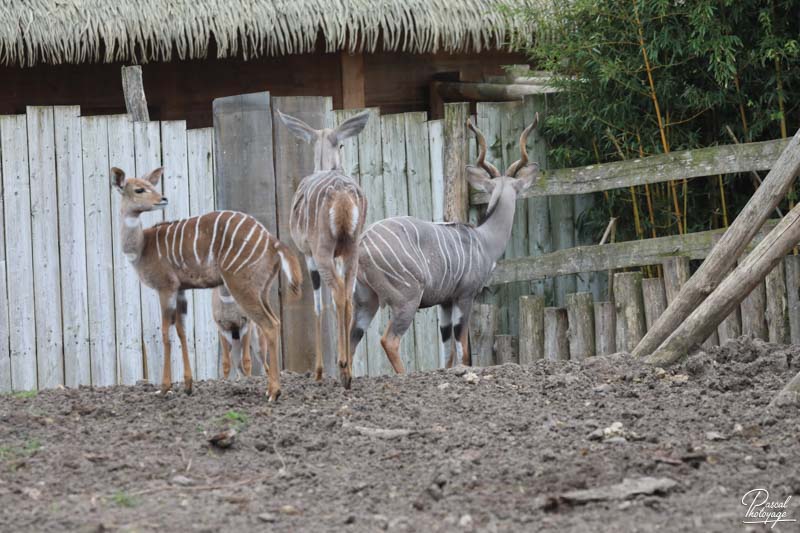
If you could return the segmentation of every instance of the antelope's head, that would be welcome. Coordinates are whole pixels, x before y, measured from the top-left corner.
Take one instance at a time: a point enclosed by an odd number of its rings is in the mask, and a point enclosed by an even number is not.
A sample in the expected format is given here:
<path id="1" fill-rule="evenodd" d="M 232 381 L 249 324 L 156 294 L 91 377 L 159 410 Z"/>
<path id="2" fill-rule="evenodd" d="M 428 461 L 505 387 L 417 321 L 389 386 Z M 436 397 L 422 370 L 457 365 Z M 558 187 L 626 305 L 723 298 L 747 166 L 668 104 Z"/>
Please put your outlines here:
<path id="1" fill-rule="evenodd" d="M 123 213 L 137 214 L 151 210 L 164 209 L 168 204 L 168 200 L 156 188 L 163 174 L 163 167 L 158 168 L 141 178 L 126 178 L 124 171 L 115 167 L 111 167 L 111 183 L 122 196 L 121 209 Z"/>
<path id="2" fill-rule="evenodd" d="M 539 165 L 535 162 L 529 162 L 526 144 L 527 138 L 531 131 L 537 126 L 539 117 L 537 112 L 533 121 L 522 133 L 519 140 L 521 154 L 521 158 L 509 166 L 505 173 L 501 174 L 499 170 L 486 160 L 487 146 L 486 141 L 481 131 L 468 120 L 467 125 L 476 135 L 479 147 L 479 155 L 475 166 L 467 165 L 467 178 L 470 184 L 476 189 L 491 195 L 487 210 L 487 216 L 492 213 L 501 201 L 513 203 L 517 199 L 518 195 L 532 186 L 539 172 Z"/>
<path id="3" fill-rule="evenodd" d="M 339 152 L 343 140 L 359 134 L 365 127 L 369 117 L 369 112 L 365 111 L 345 121 L 336 128 L 332 129 L 326 128 L 317 130 L 313 128 L 301 120 L 278 111 L 281 120 L 293 135 L 306 142 L 313 144 L 314 150 L 314 171 L 324 171 L 342 168 Z"/>

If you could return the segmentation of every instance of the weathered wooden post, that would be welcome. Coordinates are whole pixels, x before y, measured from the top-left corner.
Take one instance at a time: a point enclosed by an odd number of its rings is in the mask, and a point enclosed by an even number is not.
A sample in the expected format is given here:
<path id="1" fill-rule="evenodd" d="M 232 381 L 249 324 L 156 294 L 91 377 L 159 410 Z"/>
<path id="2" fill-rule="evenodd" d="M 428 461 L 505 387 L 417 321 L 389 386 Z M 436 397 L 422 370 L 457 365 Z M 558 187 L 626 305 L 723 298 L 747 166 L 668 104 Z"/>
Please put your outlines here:
<path id="1" fill-rule="evenodd" d="M 790 255 L 784 258 L 786 287 L 787 297 L 787 303 L 789 318 L 790 342 L 793 344 L 800 344 L 800 256 Z"/>
<path id="2" fill-rule="evenodd" d="M 490 366 L 495 364 L 493 350 L 497 318 L 497 306 L 493 304 L 476 302 L 473 306 L 470 321 L 470 327 L 469 331 L 471 342 L 470 346 L 473 364 L 480 367 Z"/>
<path id="3" fill-rule="evenodd" d="M 637 356 L 645 356 L 652 353 L 674 333 L 685 319 L 696 310 L 702 301 L 717 287 L 727 271 L 741 254 L 773 210 L 785 196 L 800 168 L 800 130 L 798 130 L 764 180 L 717 245 L 713 249 L 696 273 L 683 288 L 679 296 L 660 317 L 633 352 Z"/>
<path id="4" fill-rule="evenodd" d="M 671 304 L 678 296 L 682 287 L 687 283 L 691 276 L 690 269 L 690 258 L 682 255 L 668 259 L 662 263 L 665 287 L 667 298 L 667 303 Z M 719 339 L 715 330 L 704 343 L 704 346 L 709 347 L 714 346 L 719 344 Z M 648 331 L 651 325 L 652 324 L 648 324 Z"/>
<path id="5" fill-rule="evenodd" d="M 648 278 L 642 280 L 642 288 L 645 312 L 646 324 L 648 330 L 652 325 L 664 311 L 667 306 L 667 300 L 665 288 L 662 278 Z"/>
<path id="6" fill-rule="evenodd" d="M 469 103 L 449 103 L 444 105 L 444 161 L 445 167 L 444 202 L 444 220 L 450 222 L 458 221 L 463 222 L 467 221 L 467 214 L 469 202 L 469 188 L 464 174 L 467 162 L 468 139 L 466 122 L 469 115 Z"/>
<path id="7" fill-rule="evenodd" d="M 594 308 L 595 330 L 595 353 L 598 355 L 608 355 L 616 352 L 615 309 L 613 302 L 594 302 Z M 614 282 L 609 277 L 609 284 Z"/>
<path id="8" fill-rule="evenodd" d="M 544 309 L 544 325 L 545 355 L 546 359 L 554 361 L 559 360 L 569 360 L 569 349 L 567 333 L 568 327 L 568 319 L 567 310 L 563 308 L 548 307 Z"/>
<path id="9" fill-rule="evenodd" d="M 519 363 L 516 344 L 517 338 L 511 335 L 496 335 L 494 339 L 494 349 L 496 356 L 497 364 L 515 363 Z"/>
<path id="10" fill-rule="evenodd" d="M 141 66 L 125 66 L 121 67 L 121 71 L 123 91 L 127 111 L 131 116 L 134 122 L 149 122 L 149 114 L 143 85 L 142 70 Z"/>
<path id="11" fill-rule="evenodd" d="M 766 291 L 764 282 L 760 282 L 755 287 L 744 299 L 741 304 L 742 330 L 741 334 L 764 340 L 768 340 L 768 334 L 765 311 L 766 309 Z"/>
<path id="12" fill-rule="evenodd" d="M 699 343 L 750 293 L 800 240 L 800 205 L 794 207 L 739 265 L 667 339 L 659 348 L 646 359 L 648 363 L 664 366 L 672 364 L 685 356 L 691 347 Z M 719 268 L 727 268 L 723 264 Z"/>
<path id="13" fill-rule="evenodd" d="M 642 294 L 642 274 L 638 272 L 615 273 L 614 288 L 616 315 L 616 351 L 631 352 L 645 334 L 645 318 Z"/>
<path id="14" fill-rule="evenodd" d="M 570 360 L 581 360 L 595 355 L 595 334 L 593 304 L 593 295 L 589 292 L 582 292 L 567 295 L 568 333 Z"/>
<path id="15" fill-rule="evenodd" d="M 766 300 L 767 304 L 766 317 L 768 329 L 769 341 L 776 343 L 785 344 L 789 342 L 789 326 L 787 312 L 787 302 L 784 264 L 781 260 L 774 269 L 767 275 L 766 282 Z"/>
<path id="16" fill-rule="evenodd" d="M 519 297 L 519 356 L 520 364 L 527 364 L 545 357 L 544 344 L 544 316 L 545 300 L 543 296 L 535 295 L 527 295 Z"/>

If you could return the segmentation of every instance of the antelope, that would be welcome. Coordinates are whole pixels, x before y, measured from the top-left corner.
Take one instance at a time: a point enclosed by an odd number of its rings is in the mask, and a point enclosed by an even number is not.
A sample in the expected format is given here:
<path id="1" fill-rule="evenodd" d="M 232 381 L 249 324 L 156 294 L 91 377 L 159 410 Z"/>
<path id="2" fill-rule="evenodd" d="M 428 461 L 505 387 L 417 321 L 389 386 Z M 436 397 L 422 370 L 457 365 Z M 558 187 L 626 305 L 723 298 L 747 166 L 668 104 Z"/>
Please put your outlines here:
<path id="1" fill-rule="evenodd" d="M 352 320 L 352 295 L 358 263 L 358 241 L 366 218 L 366 198 L 357 182 L 343 173 L 339 152 L 341 140 L 360 134 L 370 116 L 365 112 L 349 119 L 334 129 L 315 129 L 302 121 L 279 111 L 279 116 L 290 132 L 298 138 L 314 145 L 314 172 L 301 180 L 293 199 L 290 220 L 290 231 L 297 248 L 303 253 L 314 291 L 315 331 L 315 366 L 316 380 L 321 381 L 323 370 L 321 322 L 322 301 L 321 282 L 325 283 L 331 290 L 337 315 L 338 339 L 338 363 L 341 382 L 346 389 L 350 389 L 352 374 L 352 357 L 349 345 L 349 326 Z"/>
<path id="2" fill-rule="evenodd" d="M 240 374 L 251 376 L 250 340 L 255 325 L 240 308 L 223 284 L 212 291 L 212 308 L 213 318 L 218 330 L 223 356 L 222 365 L 223 375 L 226 379 L 231 375 L 234 380 L 238 380 Z M 266 351 L 265 335 L 257 335 L 262 355 Z M 231 361 L 233 355 L 233 367 Z M 233 369 L 233 374 L 229 374 Z"/>
<path id="3" fill-rule="evenodd" d="M 391 318 L 381 339 L 382 346 L 395 372 L 403 374 L 404 368 L 399 353 L 401 337 L 408 329 L 417 310 L 437 305 L 442 345 L 448 356 L 447 367 L 452 366 L 455 352 L 465 365 L 470 364 L 468 341 L 468 322 L 474 299 L 488 280 L 510 237 L 516 202 L 519 194 L 531 186 L 539 170 L 537 162 L 529 164 L 525 140 L 538 123 L 538 113 L 532 124 L 523 131 L 519 139 L 521 158 L 510 166 L 503 175 L 485 159 L 487 148 L 483 134 L 468 120 L 467 125 L 476 135 L 480 148 L 477 165 L 467 167 L 467 179 L 473 187 L 491 195 L 486 213 L 478 227 L 463 223 L 434 223 L 411 217 L 393 217 L 373 223 L 364 231 L 359 247 L 359 269 L 354 293 L 355 317 L 350 334 L 351 354 L 355 350 L 379 307 L 390 306 Z"/>
<path id="4" fill-rule="evenodd" d="M 192 375 L 188 354 L 183 320 L 186 313 L 186 289 L 213 288 L 223 284 L 250 320 L 256 324 L 266 338 L 270 358 L 267 394 L 270 402 L 277 400 L 280 394 L 278 354 L 279 319 L 267 303 L 270 285 L 281 268 L 293 292 L 298 295 L 302 281 L 302 274 L 298 261 L 287 246 L 276 239 L 254 217 L 235 211 L 216 211 L 185 219 L 161 223 L 143 230 L 140 215 L 144 212 L 165 208 L 169 202 L 156 188 L 163 174 L 163 168 L 157 168 L 142 178 L 127 178 L 123 169 L 111 168 L 111 183 L 121 195 L 121 235 L 123 251 L 135 269 L 142 283 L 158 292 L 162 317 L 162 337 L 165 351 L 161 392 L 165 394 L 172 388 L 169 329 L 174 324 L 181 342 L 185 393 L 190 394 L 192 390 Z M 266 368 L 266 354 L 262 354 Z"/>

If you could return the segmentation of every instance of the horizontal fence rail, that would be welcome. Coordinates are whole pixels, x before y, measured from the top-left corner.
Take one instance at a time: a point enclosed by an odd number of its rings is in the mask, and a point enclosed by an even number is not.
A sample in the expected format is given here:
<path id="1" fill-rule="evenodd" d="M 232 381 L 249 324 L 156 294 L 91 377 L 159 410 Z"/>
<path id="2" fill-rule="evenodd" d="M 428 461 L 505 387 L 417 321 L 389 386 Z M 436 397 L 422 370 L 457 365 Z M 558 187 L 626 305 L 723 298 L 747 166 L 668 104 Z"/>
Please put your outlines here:
<path id="1" fill-rule="evenodd" d="M 772 140 L 745 144 L 726 145 L 655 155 L 645 158 L 573 168 L 550 170 L 543 170 L 540 177 L 531 189 L 519 196 L 528 197 L 583 194 L 633 186 L 706 176 L 764 170 L 770 169 L 788 144 L 790 140 Z M 488 203 L 488 194 L 473 191 L 470 202 L 475 205 Z"/>

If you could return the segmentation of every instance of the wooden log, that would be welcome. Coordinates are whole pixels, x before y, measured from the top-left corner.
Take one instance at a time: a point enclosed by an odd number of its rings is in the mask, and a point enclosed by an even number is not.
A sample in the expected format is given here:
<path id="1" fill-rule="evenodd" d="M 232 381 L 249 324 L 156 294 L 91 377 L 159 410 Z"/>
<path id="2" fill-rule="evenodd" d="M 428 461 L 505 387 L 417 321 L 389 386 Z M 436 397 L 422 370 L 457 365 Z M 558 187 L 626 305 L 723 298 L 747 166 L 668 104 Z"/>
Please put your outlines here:
<path id="1" fill-rule="evenodd" d="M 54 111 L 52 107 L 30 107 L 26 109 L 31 202 L 34 288 L 34 310 L 36 337 L 36 356 L 39 388 L 48 388 L 64 384 L 63 334 L 62 323 L 61 278 L 59 255 L 58 201 L 56 184 Z"/>
<path id="2" fill-rule="evenodd" d="M 646 359 L 648 363 L 664 366 L 671 364 L 685 357 L 691 347 L 700 342 L 750 293 L 800 240 L 800 205 L 794 207 L 738 266 L 689 316 L 666 340 L 661 346 Z M 767 186 L 769 177 L 761 186 Z M 717 245 L 722 246 L 724 240 Z"/>
<path id="3" fill-rule="evenodd" d="M 405 125 L 406 182 L 408 194 L 408 214 L 423 220 L 432 220 L 433 214 L 431 173 L 427 116 L 425 112 L 404 113 Z M 415 315 L 413 328 L 415 337 L 416 359 L 416 369 L 421 371 L 439 368 L 440 343 L 439 341 L 438 313 L 435 308 L 419 309 Z"/>
<path id="4" fill-rule="evenodd" d="M 766 301 L 767 305 L 766 316 L 769 337 L 768 338 L 769 342 L 784 344 L 788 344 L 790 339 L 787 306 L 787 298 L 784 266 L 784 262 L 780 261 L 772 271 L 766 276 Z"/>
<path id="5" fill-rule="evenodd" d="M 127 111 L 135 122 L 146 122 L 150 120 L 147 105 L 146 98 L 143 85 L 142 70 L 141 66 L 136 65 L 134 66 L 125 66 L 121 67 L 122 84 L 124 97 Z"/>
<path id="6" fill-rule="evenodd" d="M 645 334 L 645 317 L 642 293 L 642 274 L 638 272 L 615 273 L 614 280 L 614 292 L 616 315 L 616 351 L 631 352 Z"/>
<path id="7" fill-rule="evenodd" d="M 519 363 L 517 351 L 517 337 L 510 335 L 495 335 L 494 346 L 495 357 L 498 365 L 509 363 Z"/>
<path id="8" fill-rule="evenodd" d="M 465 176 L 465 169 L 467 162 L 468 139 L 466 122 L 469 115 L 469 103 L 453 103 L 444 105 L 444 154 L 445 176 L 444 193 L 445 197 L 444 214 L 445 221 L 466 221 L 469 202 L 469 191 Z"/>
<path id="9" fill-rule="evenodd" d="M 114 307 L 116 330 L 116 345 L 119 380 L 121 384 L 132 385 L 144 378 L 144 359 L 142 337 L 142 290 L 151 299 L 154 295 L 151 288 L 142 286 L 138 276 L 123 252 L 123 243 L 120 236 L 124 222 L 119 215 L 122 196 L 114 191 L 111 195 L 111 212 L 114 277 Z M 130 115 L 114 115 L 108 117 L 108 159 L 113 165 L 132 173 L 136 167 L 135 159 L 134 126 Z M 179 375 L 178 369 L 172 368 Z M 204 379 L 198 375 L 197 380 Z M 171 177 L 171 172 L 165 175 Z"/>
<path id="10" fill-rule="evenodd" d="M 544 255 L 504 260 L 499 261 L 489 281 L 490 286 L 524 280 L 536 280 L 588 271 L 597 271 L 637 267 L 661 263 L 665 257 L 676 255 L 684 255 L 692 259 L 701 259 L 706 257 L 712 249 L 712 237 L 720 235 L 726 230 L 714 230 L 690 234 L 571 248 L 552 252 Z M 777 222 L 767 220 L 762 231 L 757 234 L 755 242 L 759 241 Z"/>
<path id="11" fill-rule="evenodd" d="M 527 364 L 544 358 L 545 354 L 544 347 L 544 319 L 545 297 L 538 295 L 527 295 L 519 297 L 519 356 L 520 364 Z"/>
<path id="12" fill-rule="evenodd" d="M 542 171 L 541 178 L 527 191 L 521 194 L 520 198 L 542 196 L 584 194 L 647 184 L 667 182 L 687 178 L 770 169 L 775 165 L 781 154 L 791 142 L 786 140 L 772 140 L 761 142 L 718 146 L 651 156 L 646 158 L 572 168 L 546 170 Z M 485 193 L 474 192 L 469 200 L 475 205 L 488 203 L 489 196 Z"/>
<path id="13" fill-rule="evenodd" d="M 160 383 L 162 378 L 164 348 L 162 343 L 161 312 L 158 295 L 153 289 L 142 285 L 140 293 L 141 303 L 143 348 L 144 354 L 145 378 L 152 383 Z M 161 152 L 160 126 L 158 122 L 134 122 L 134 149 L 135 175 L 141 176 L 162 165 Z M 149 227 L 164 220 L 164 212 L 159 210 L 143 213 L 140 218 L 144 227 Z M 94 385 L 100 385 L 96 380 L 100 368 L 96 368 L 95 353 L 93 349 L 92 358 L 92 380 Z M 157 188 L 163 191 L 164 182 L 168 180 L 168 176 L 159 182 Z M 172 376 L 175 381 L 181 375 L 173 370 Z M 175 331 L 170 331 L 172 341 L 176 340 Z M 126 275 L 135 275 L 134 271 L 128 270 Z M 174 351 L 179 351 L 178 346 L 173 342 Z M 90 317 L 93 316 L 90 299 Z M 115 217 L 118 213 L 112 213 L 111 218 Z M 118 239 L 116 234 L 111 241 Z M 85 178 L 89 177 L 84 169 Z M 87 218 L 87 230 L 90 223 Z M 91 240 L 87 232 L 87 241 Z M 98 256 L 98 261 L 102 260 L 102 256 Z M 98 164 L 99 160 L 92 163 Z"/>
<path id="14" fill-rule="evenodd" d="M 719 285 L 726 272 L 743 252 L 774 209 L 786 194 L 800 168 L 800 130 L 798 130 L 767 176 L 703 263 L 682 290 L 678 299 L 668 308 L 634 351 L 634 355 L 641 356 L 662 350 L 661 346 L 676 331 L 691 327 L 680 325 L 697 310 L 708 294 Z M 677 344 L 670 343 L 670 348 L 664 345 L 662 354 L 652 359 L 664 365 L 670 357 L 681 357 L 683 349 Z M 727 313 L 716 320 L 715 314 L 711 314 L 712 320 L 706 319 L 696 323 L 705 325 L 715 320 L 712 328 L 695 326 L 691 331 L 706 331 L 707 337 Z M 763 250 L 763 243 L 778 240 L 773 237 L 765 239 L 755 248 Z M 753 281 L 751 289 L 767 275 L 768 268 L 762 277 Z M 784 226 L 784 221 L 791 218 L 787 215 L 776 228 Z M 680 343 L 687 341 L 683 338 Z"/>
<path id="15" fill-rule="evenodd" d="M 237 210 L 250 214 L 265 226 L 273 235 L 277 235 L 284 243 L 291 245 L 291 239 L 284 237 L 289 233 L 281 233 L 278 224 L 276 175 L 276 161 L 273 155 L 273 124 L 270 93 L 265 92 L 218 98 L 213 101 L 215 186 L 217 208 Z M 292 358 L 309 358 L 308 353 L 299 353 L 285 348 L 288 340 L 285 336 L 281 344 L 284 355 L 288 354 L 293 369 L 308 368 Z M 278 290 L 270 293 L 270 306 L 276 311 L 282 309 Z M 286 174 L 281 174 L 281 186 L 289 187 L 292 176 L 286 167 Z M 253 373 L 262 373 L 258 358 L 253 356 Z M 279 357 L 283 369 L 290 362 L 284 357 Z M 288 164 L 292 160 L 278 158 L 278 164 Z M 313 335 L 303 335 L 303 338 L 313 338 Z M 277 285 L 281 287 L 282 280 L 278 280 Z M 257 195 L 252 191 L 261 191 Z"/>
<path id="16" fill-rule="evenodd" d="M 462 101 L 466 100 L 478 102 L 497 102 L 519 100 L 529 95 L 548 94 L 558 92 L 555 88 L 549 85 L 477 83 L 451 82 L 445 81 L 432 82 L 432 90 L 437 92 L 444 101 Z"/>
<path id="17" fill-rule="evenodd" d="M 800 256 L 790 255 L 784 258 L 786 284 L 790 339 L 791 344 L 800 344 Z"/>
<path id="18" fill-rule="evenodd" d="M 6 223 L 6 261 L 10 358 L 10 386 L 17 391 L 37 389 L 36 344 L 34 309 L 34 287 L 33 256 L 31 234 L 31 204 L 26 121 L 25 115 L 0 116 L 0 139 L 3 187 L 2 199 Z M 109 192 L 107 188 L 99 187 L 96 183 L 103 183 L 99 180 L 91 184 L 89 194 L 96 191 Z M 104 176 L 109 172 L 106 165 Z"/>
<path id="19" fill-rule="evenodd" d="M 650 328 L 651 326 L 663 312 L 667 306 L 667 300 L 665 288 L 662 278 L 648 278 L 642 280 L 642 288 L 645 314 L 646 324 L 646 328 Z"/>
<path id="20" fill-rule="evenodd" d="M 567 295 L 566 299 L 568 316 L 568 335 L 570 359 L 579 361 L 595 355 L 595 334 L 593 304 L 593 295 L 589 292 L 580 292 Z"/>
<path id="21" fill-rule="evenodd" d="M 742 330 L 742 334 L 755 338 L 766 340 L 769 338 L 766 320 L 766 292 L 765 283 L 763 282 L 757 284 L 741 303 Z"/>
<path id="22" fill-rule="evenodd" d="M 608 355 L 616 351 L 616 328 L 615 323 L 616 313 L 613 302 L 602 301 L 604 302 L 594 302 L 595 336 L 595 353 L 598 355 Z"/>
<path id="23" fill-rule="evenodd" d="M 495 365 L 494 352 L 494 342 L 496 329 L 497 313 L 497 308 L 494 304 L 475 303 L 471 313 L 469 330 L 470 338 L 470 346 L 473 365 L 483 367 Z M 447 354 L 444 354 L 440 361 L 440 367 L 444 367 L 446 363 Z"/>
<path id="24" fill-rule="evenodd" d="M 545 358 L 552 361 L 563 360 L 569 360 L 568 323 L 568 317 L 567 310 L 563 308 L 548 307 L 544 309 L 544 334 Z"/>

